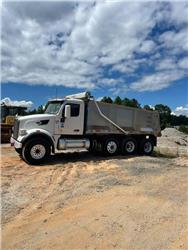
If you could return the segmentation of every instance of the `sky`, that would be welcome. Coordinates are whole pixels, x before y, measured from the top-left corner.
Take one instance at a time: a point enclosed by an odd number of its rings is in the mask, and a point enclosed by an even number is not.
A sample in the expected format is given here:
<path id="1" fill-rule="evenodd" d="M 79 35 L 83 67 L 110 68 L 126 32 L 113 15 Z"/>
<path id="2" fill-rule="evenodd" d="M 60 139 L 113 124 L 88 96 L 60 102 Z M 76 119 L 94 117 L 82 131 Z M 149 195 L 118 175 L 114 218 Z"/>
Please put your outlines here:
<path id="1" fill-rule="evenodd" d="M 162 103 L 168 105 L 176 115 L 183 114 L 188 116 L 188 2 L 178 2 L 114 1 L 90 1 L 84 2 L 46 1 L 20 1 L 12 2 L 4 1 L 1 7 L 1 98 L 8 97 L 12 100 L 21 101 L 32 101 L 34 107 L 44 104 L 51 98 L 56 97 L 56 90 L 59 98 L 66 95 L 89 90 L 98 100 L 103 96 L 136 98 L 143 105 L 148 104 L 153 106 L 158 103 Z"/>

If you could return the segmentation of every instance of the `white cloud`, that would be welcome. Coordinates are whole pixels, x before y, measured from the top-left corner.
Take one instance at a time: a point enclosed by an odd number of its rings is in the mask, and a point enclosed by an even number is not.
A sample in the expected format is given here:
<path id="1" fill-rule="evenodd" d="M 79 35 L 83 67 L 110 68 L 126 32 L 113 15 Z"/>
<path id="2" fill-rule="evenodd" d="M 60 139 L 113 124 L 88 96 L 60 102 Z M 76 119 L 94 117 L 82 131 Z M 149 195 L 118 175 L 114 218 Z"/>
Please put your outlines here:
<path id="1" fill-rule="evenodd" d="M 99 97 L 95 100 L 98 101 L 102 101 L 100 100 L 104 97 Z"/>
<path id="2" fill-rule="evenodd" d="M 165 58 L 161 60 L 157 61 L 156 65 L 156 69 L 159 70 L 172 70 L 177 69 L 177 64 L 175 60 L 173 59 L 175 58 L 166 57 L 168 58 Z"/>
<path id="3" fill-rule="evenodd" d="M 188 103 L 187 105 L 183 107 L 183 106 L 176 107 L 176 108 L 173 113 L 176 115 L 184 115 L 188 117 Z"/>
<path id="4" fill-rule="evenodd" d="M 156 46 L 154 42 L 150 40 L 146 40 L 141 44 L 140 51 L 140 52 L 147 53 L 151 52 L 155 47 Z"/>
<path id="5" fill-rule="evenodd" d="M 170 16 L 171 20 L 176 22 L 177 24 L 188 23 L 188 18 L 184 18 L 188 16 L 188 2 L 186 1 L 183 2 L 183 0 L 181 3 L 177 1 L 171 2 L 171 7 Z"/>
<path id="6" fill-rule="evenodd" d="M 188 57 L 186 57 L 182 58 L 180 61 L 179 59 L 178 66 L 183 69 L 188 69 Z"/>
<path id="7" fill-rule="evenodd" d="M 188 32 L 188 28 L 186 27 L 177 32 L 175 31 L 168 31 L 163 33 L 159 38 L 159 40 L 162 44 L 164 48 L 168 49 L 171 54 L 176 54 L 180 52 L 188 52 L 188 35 L 187 37 Z"/>
<path id="8" fill-rule="evenodd" d="M 119 78 L 113 79 L 115 78 L 104 78 L 100 80 L 100 84 L 102 84 L 106 86 L 111 86 L 114 87 L 112 86 L 117 85 L 123 83 L 123 79 Z"/>
<path id="9" fill-rule="evenodd" d="M 148 106 L 153 110 L 155 110 L 155 107 L 151 105 Z"/>
<path id="10" fill-rule="evenodd" d="M 62 85 L 68 87 L 74 87 L 88 89 L 98 88 L 106 86 L 116 87 L 118 91 L 131 89 L 137 91 L 153 91 L 168 87 L 174 81 L 186 76 L 187 57 L 179 59 L 179 55 L 188 51 L 187 24 L 187 3 L 181 2 L 177 4 L 173 3 L 147 2 L 101 2 L 66 2 L 62 1 L 54 2 L 50 1 L 40 2 L 23 2 L 4 2 L 2 9 L 2 82 L 13 82 L 33 84 Z M 161 22 L 166 22 L 168 26 L 173 25 L 178 29 L 166 31 L 151 37 L 152 29 Z M 123 79 L 136 76 L 141 81 L 132 81 L 129 87 L 128 81 Z M 144 66 L 144 71 L 138 70 Z"/>
<path id="11" fill-rule="evenodd" d="M 30 108 L 33 104 L 31 101 L 24 101 L 26 100 L 18 101 L 14 101 L 12 100 L 8 97 L 5 98 L 1 100 L 0 99 L 0 104 L 4 104 L 8 106 L 24 107 Z"/>
<path id="12" fill-rule="evenodd" d="M 175 70 L 173 71 L 165 71 L 159 72 L 152 74 L 144 76 L 140 81 L 138 81 L 131 83 L 130 88 L 133 90 L 141 92 L 148 91 L 153 91 L 160 90 L 164 88 L 166 88 L 173 82 L 184 77 L 185 73 L 182 71 Z"/>

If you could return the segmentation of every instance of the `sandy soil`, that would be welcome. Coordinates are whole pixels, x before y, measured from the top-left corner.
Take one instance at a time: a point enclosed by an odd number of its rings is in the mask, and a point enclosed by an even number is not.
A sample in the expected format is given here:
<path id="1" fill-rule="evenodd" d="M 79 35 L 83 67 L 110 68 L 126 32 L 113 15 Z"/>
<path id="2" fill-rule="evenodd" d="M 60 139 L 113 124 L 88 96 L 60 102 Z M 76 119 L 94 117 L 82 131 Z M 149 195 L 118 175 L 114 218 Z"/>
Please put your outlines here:
<path id="1" fill-rule="evenodd" d="M 2 150 L 1 174 L 2 178 L 2 249 L 88 249 L 144 249 L 148 250 L 171 249 L 188 249 L 188 180 L 188 157 L 168 158 L 156 156 L 147 157 L 143 156 L 105 158 L 93 156 L 86 152 L 61 154 L 52 157 L 48 165 L 40 166 L 30 166 L 23 162 L 15 152 L 13 148 L 3 145 Z"/>

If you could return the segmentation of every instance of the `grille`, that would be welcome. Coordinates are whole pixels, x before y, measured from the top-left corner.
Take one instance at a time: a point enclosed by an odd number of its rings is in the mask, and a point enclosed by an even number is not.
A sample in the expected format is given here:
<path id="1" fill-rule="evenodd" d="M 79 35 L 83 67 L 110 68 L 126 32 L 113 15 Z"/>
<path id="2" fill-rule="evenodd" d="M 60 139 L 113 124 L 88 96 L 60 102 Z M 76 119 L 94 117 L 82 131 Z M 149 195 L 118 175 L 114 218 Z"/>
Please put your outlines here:
<path id="1" fill-rule="evenodd" d="M 13 138 L 16 139 L 17 139 L 19 131 L 19 121 L 16 119 L 15 118 L 13 129 Z"/>

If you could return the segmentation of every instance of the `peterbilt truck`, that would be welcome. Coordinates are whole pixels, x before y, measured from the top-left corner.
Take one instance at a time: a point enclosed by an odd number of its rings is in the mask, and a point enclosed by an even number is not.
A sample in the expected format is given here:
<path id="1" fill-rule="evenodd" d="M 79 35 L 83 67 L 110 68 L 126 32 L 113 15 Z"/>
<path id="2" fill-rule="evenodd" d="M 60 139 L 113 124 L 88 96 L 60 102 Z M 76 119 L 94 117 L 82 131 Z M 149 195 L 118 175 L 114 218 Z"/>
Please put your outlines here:
<path id="1" fill-rule="evenodd" d="M 161 135 L 159 117 L 158 111 L 151 111 L 120 105 L 98 102 L 94 99 L 88 91 L 80 94 L 70 95 L 62 99 L 53 99 L 48 102 L 44 114 L 31 115 L 16 118 L 14 123 L 13 134 L 11 138 L 11 144 L 24 160 L 30 164 L 39 164 L 46 160 L 50 155 L 59 152 L 70 149 L 76 149 L 81 148 L 86 149 L 93 153 L 101 152 L 105 155 L 114 155 L 119 153 L 128 155 L 138 153 L 150 155 L 157 143 L 157 137 Z"/>

